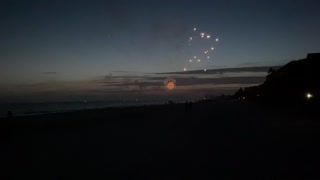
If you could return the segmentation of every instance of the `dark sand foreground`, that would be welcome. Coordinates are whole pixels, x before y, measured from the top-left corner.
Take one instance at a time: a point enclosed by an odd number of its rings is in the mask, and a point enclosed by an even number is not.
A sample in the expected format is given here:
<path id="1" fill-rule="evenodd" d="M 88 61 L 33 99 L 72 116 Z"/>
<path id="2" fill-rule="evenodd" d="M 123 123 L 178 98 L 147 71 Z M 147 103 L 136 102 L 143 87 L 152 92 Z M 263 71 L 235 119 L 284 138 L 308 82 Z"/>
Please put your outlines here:
<path id="1" fill-rule="evenodd" d="M 208 102 L 193 104 L 192 110 L 186 111 L 184 104 L 97 110 L 93 110 L 56 114 L 14 118 L 9 120 L 1 118 L 1 135 L 0 158 L 2 166 L 1 179 L 126 179 L 211 179 L 217 178 L 224 179 L 244 177 L 255 179 L 285 179 L 289 177 L 296 179 L 306 179 L 315 177 L 320 173 L 319 146 L 320 121 L 305 112 L 301 112 L 294 109 L 265 107 L 260 105 L 245 103 Z"/>

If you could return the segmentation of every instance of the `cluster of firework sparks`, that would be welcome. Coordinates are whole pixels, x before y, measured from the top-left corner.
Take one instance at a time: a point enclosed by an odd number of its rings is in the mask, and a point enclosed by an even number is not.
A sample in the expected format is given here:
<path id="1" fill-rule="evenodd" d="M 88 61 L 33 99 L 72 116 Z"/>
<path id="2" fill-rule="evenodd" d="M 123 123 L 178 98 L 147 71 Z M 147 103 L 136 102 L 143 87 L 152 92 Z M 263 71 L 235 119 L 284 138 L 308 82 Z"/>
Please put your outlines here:
<path id="1" fill-rule="evenodd" d="M 205 72 L 207 71 L 206 66 L 207 64 L 211 64 L 213 60 L 213 54 L 215 50 L 215 45 L 220 41 L 219 38 L 215 37 L 208 33 L 199 31 L 197 28 L 193 28 L 193 30 L 190 36 L 188 37 L 187 50 L 185 54 L 186 56 L 185 66 L 183 67 L 183 71 L 187 71 L 194 67 L 194 66 L 201 69 Z M 164 81 L 164 86 L 167 90 L 171 90 L 175 89 L 176 85 L 176 80 L 172 77 L 167 77 Z"/>
<path id="2" fill-rule="evenodd" d="M 188 45 L 189 47 L 187 51 L 189 53 L 193 53 L 193 55 L 189 55 L 187 59 L 186 65 L 184 66 L 183 71 L 187 71 L 196 63 L 198 67 L 200 66 L 205 72 L 206 70 L 205 65 L 203 64 L 207 64 L 208 61 L 212 61 L 212 56 L 215 49 L 215 45 L 219 42 L 219 38 L 213 38 L 211 34 L 204 32 L 200 32 L 197 28 L 193 28 L 193 30 L 191 34 L 188 39 Z"/>

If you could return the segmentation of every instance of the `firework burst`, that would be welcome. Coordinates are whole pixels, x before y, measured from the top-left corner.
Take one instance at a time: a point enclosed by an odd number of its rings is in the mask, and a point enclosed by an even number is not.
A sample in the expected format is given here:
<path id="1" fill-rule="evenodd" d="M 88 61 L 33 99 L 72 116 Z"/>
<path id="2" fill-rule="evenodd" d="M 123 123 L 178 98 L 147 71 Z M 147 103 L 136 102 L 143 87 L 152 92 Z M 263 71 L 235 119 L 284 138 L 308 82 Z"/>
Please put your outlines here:
<path id="1" fill-rule="evenodd" d="M 213 59 L 215 51 L 215 47 L 220 41 L 220 39 L 215 35 L 208 32 L 203 31 L 197 28 L 193 28 L 193 31 L 190 32 L 190 34 L 186 35 L 188 41 L 188 45 L 186 51 L 185 49 L 184 65 L 180 68 L 186 71 L 191 70 L 195 68 L 197 69 L 201 69 L 206 71 L 208 67 L 209 66 L 213 63 Z M 206 59 L 206 62 L 201 60 Z M 193 63 L 193 62 L 197 62 L 198 63 Z"/>
<path id="2" fill-rule="evenodd" d="M 171 90 L 175 89 L 176 85 L 176 80 L 175 79 L 171 77 L 167 77 L 164 81 L 164 85 L 166 89 Z"/>

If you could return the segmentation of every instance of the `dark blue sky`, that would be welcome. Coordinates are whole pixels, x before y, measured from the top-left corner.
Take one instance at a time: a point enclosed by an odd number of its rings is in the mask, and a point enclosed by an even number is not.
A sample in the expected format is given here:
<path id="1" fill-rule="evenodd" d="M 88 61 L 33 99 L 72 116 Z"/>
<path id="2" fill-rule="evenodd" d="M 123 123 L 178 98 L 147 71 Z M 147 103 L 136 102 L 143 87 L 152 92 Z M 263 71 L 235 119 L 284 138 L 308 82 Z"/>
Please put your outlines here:
<path id="1" fill-rule="evenodd" d="M 1 70 L 0 84 L 12 83 L 16 84 L 40 82 L 47 78 L 48 72 L 56 72 L 51 74 L 60 74 L 59 81 L 83 80 L 112 73 L 112 71 L 159 72 L 182 71 L 188 59 L 187 55 L 191 49 L 185 45 L 191 32 L 195 26 L 201 31 L 212 34 L 220 40 L 213 54 L 213 60 L 202 68 L 238 67 L 245 66 L 282 65 L 290 60 L 302 58 L 309 52 L 318 52 L 320 48 L 320 20 L 319 1 L 313 0 L 258 0 L 247 1 L 233 0 L 193 0 L 180 0 L 118 1 L 73 1 L 69 0 L 53 1 L 12 0 L 7 2 L 0 1 L 0 50 Z M 201 68 L 196 66 L 192 69 Z"/>

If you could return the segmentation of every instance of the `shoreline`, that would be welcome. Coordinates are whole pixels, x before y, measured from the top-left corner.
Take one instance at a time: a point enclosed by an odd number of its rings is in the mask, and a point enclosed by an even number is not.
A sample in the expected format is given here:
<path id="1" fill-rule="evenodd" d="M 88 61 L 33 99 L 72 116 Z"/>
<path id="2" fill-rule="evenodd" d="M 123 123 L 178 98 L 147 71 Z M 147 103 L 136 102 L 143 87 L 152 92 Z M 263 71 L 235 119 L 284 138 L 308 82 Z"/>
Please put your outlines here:
<path id="1" fill-rule="evenodd" d="M 55 110 L 49 111 L 51 110 L 45 111 L 28 111 L 17 114 L 14 113 L 14 111 L 10 111 L 13 113 L 14 117 L 18 117 L 33 116 L 43 115 L 56 114 L 72 112 L 84 111 L 89 110 L 110 109 L 108 108 L 126 108 L 142 106 L 162 105 L 166 105 L 164 103 L 156 102 L 154 103 L 139 104 L 133 105 L 135 104 L 127 105 L 123 105 L 107 106 L 107 105 L 104 107 L 97 107 L 87 108 L 85 107 L 77 109 L 63 110 L 59 110 L 53 111 Z M 5 119 L 9 116 L 5 115 L 0 115 L 0 119 Z M 48 104 L 46 103 L 33 103 L 36 104 Z M 100 102 L 103 103 L 109 103 L 107 102 Z M 70 102 L 73 103 L 75 102 Z M 55 103 L 58 104 L 60 103 Z"/>

